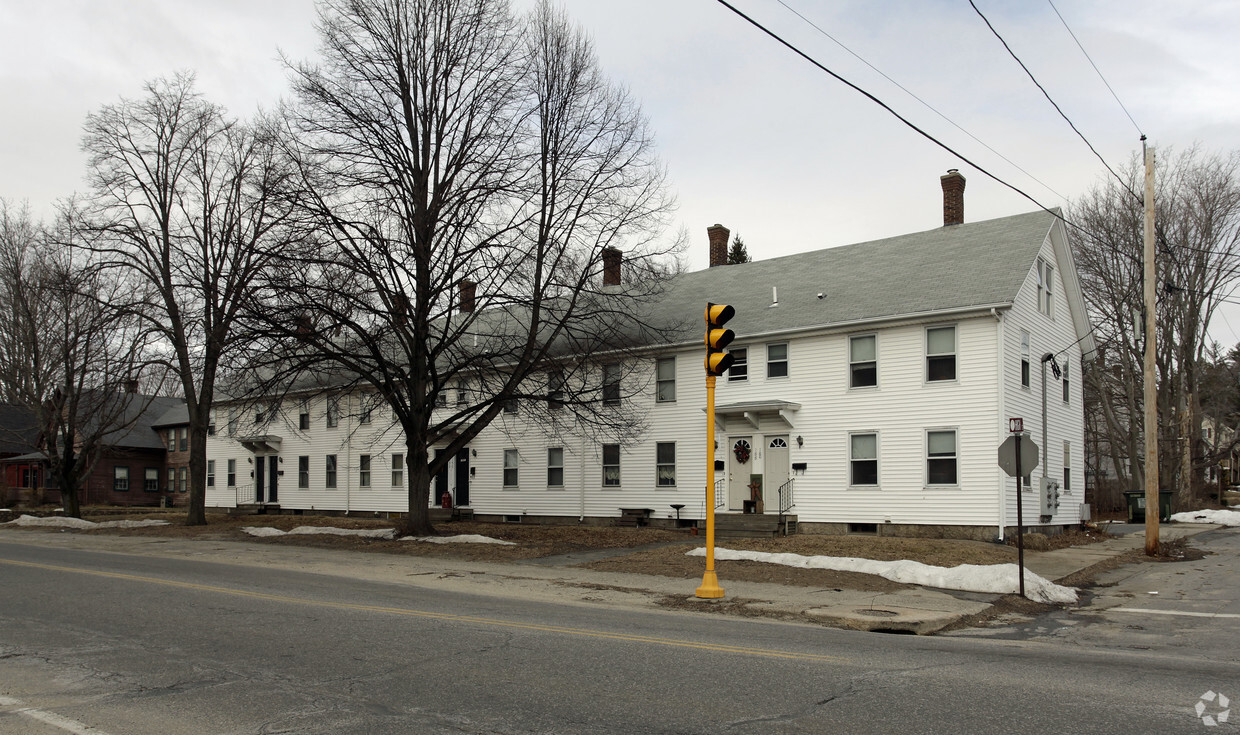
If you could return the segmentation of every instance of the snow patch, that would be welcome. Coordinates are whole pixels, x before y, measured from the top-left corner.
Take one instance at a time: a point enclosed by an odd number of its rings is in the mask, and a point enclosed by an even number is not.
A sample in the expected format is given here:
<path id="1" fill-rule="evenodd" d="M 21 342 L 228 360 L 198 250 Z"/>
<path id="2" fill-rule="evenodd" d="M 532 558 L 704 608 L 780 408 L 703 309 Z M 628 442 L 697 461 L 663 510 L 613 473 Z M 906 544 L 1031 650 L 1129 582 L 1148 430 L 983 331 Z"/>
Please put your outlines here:
<path id="1" fill-rule="evenodd" d="M 1187 523 L 1209 523 L 1222 525 L 1230 527 L 1240 527 L 1240 511 L 1226 510 L 1205 509 L 1203 510 L 1175 513 L 1170 517 L 1172 521 Z"/>
<path id="2" fill-rule="evenodd" d="M 518 545 L 514 542 L 501 540 L 476 534 L 464 534 L 460 535 L 441 537 L 405 537 L 401 540 L 442 544 L 455 543 L 469 543 L 503 545 Z"/>
<path id="3" fill-rule="evenodd" d="M 279 529 L 268 527 L 243 527 L 239 530 L 246 534 L 258 537 L 267 537 L 282 536 L 286 533 Z"/>
<path id="4" fill-rule="evenodd" d="M 929 565 L 909 560 L 893 561 L 880 561 L 847 557 L 807 556 L 797 554 L 744 551 L 716 548 L 715 558 L 721 560 L 747 560 L 802 568 L 854 572 L 876 575 L 899 583 L 976 592 L 1007 594 L 1018 592 L 1018 566 L 1014 564 L 976 565 L 960 565 L 950 568 Z M 1077 593 L 1075 589 L 1054 584 L 1025 568 L 1025 585 L 1027 597 L 1036 601 L 1061 604 L 1077 602 Z M 686 553 L 691 556 L 705 556 L 705 548 L 696 548 Z"/>
<path id="5" fill-rule="evenodd" d="M 41 518 L 22 514 L 20 517 L 4 525 L 9 525 L 43 527 L 60 527 L 85 530 L 103 528 L 130 528 L 169 525 L 168 521 L 151 519 L 145 520 L 130 520 L 108 521 L 96 523 L 77 518 L 56 516 Z"/>

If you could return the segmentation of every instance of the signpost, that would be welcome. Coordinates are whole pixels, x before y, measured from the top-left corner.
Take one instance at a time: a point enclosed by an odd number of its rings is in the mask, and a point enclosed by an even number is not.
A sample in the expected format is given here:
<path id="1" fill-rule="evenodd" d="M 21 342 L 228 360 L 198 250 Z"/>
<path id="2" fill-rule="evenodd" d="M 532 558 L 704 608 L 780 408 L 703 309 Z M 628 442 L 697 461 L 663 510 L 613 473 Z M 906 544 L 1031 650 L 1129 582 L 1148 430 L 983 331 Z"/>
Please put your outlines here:
<path id="1" fill-rule="evenodd" d="M 1039 447 L 1027 438 L 1023 431 L 1023 418 L 1010 418 L 1009 423 L 1009 436 L 998 448 L 998 465 L 1009 475 L 1017 478 L 1018 563 L 1019 595 L 1025 597 L 1024 571 L 1022 478 L 1030 474 L 1038 464 L 1039 456 Z"/>

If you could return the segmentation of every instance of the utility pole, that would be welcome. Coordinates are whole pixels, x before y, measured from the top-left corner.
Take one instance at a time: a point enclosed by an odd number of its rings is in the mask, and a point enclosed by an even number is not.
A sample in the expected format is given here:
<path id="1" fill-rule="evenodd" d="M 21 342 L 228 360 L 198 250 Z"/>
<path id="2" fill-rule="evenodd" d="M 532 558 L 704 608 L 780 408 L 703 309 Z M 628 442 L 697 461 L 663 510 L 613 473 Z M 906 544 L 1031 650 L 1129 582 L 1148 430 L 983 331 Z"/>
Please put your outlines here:
<path id="1" fill-rule="evenodd" d="M 1158 419 L 1155 352 L 1156 342 L 1156 298 L 1154 173 L 1155 151 L 1145 145 L 1146 138 L 1142 134 L 1143 154 L 1145 166 L 1144 187 L 1144 280 L 1145 342 L 1143 375 L 1144 391 L 1145 494 L 1145 520 L 1146 530 L 1145 553 L 1149 556 L 1157 555 L 1159 544 L 1159 518 L 1160 514 L 1158 448 Z"/>

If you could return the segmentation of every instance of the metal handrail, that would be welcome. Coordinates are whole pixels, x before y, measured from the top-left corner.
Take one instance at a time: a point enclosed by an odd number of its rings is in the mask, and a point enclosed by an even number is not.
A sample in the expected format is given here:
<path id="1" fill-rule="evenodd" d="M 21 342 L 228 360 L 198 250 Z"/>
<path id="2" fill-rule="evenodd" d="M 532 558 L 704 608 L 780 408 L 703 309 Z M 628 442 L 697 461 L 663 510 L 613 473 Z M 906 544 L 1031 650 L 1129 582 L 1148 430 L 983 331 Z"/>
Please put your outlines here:
<path id="1" fill-rule="evenodd" d="M 236 486 L 235 490 L 236 494 L 236 508 L 244 505 L 257 504 L 257 499 L 254 482 Z"/>
<path id="2" fill-rule="evenodd" d="M 726 503 L 724 488 L 725 477 L 715 481 L 715 486 L 714 490 L 715 496 L 715 508 L 717 509 L 723 507 Z"/>
<path id="3" fill-rule="evenodd" d="M 787 535 L 787 526 L 785 520 L 785 514 L 795 506 L 794 495 L 794 479 L 790 479 L 778 488 L 779 508 L 779 516 L 777 520 L 777 527 L 782 528 L 785 536 Z"/>

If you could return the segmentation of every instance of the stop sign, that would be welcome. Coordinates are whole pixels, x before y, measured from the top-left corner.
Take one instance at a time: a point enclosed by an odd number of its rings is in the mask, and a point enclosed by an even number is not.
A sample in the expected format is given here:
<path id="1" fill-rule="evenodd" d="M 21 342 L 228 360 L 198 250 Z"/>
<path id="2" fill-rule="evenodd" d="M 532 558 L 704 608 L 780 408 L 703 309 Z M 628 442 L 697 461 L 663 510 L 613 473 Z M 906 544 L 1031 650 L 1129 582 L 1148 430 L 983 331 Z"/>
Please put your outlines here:
<path id="1" fill-rule="evenodd" d="M 998 463 L 1007 475 L 1014 477 L 1021 476 L 1028 476 L 1038 464 L 1039 458 L 1039 448 L 1032 440 L 1020 434 L 1012 434 L 1001 444 L 998 450 Z M 1016 459 L 1016 445 L 1019 440 L 1021 444 L 1021 459 L 1020 473 L 1017 472 Z"/>

